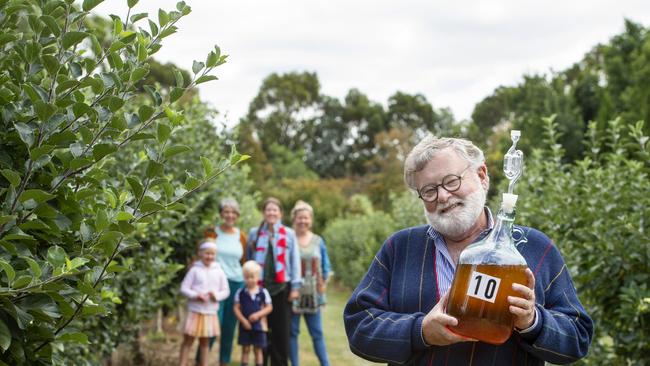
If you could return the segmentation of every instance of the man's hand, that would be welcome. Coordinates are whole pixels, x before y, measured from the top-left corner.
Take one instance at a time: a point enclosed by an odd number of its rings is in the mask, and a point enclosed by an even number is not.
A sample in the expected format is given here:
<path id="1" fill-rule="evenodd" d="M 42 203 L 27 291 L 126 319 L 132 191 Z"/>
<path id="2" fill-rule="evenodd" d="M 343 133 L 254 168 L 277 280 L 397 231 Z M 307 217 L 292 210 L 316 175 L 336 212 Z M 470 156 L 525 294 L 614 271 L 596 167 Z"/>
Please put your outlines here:
<path id="1" fill-rule="evenodd" d="M 199 294 L 196 299 L 202 302 L 208 302 L 209 300 L 209 294 L 207 293 L 203 294 Z"/>
<path id="2" fill-rule="evenodd" d="M 446 326 L 454 326 L 458 324 L 458 320 L 444 313 L 444 309 L 448 298 L 448 293 L 445 293 L 433 308 L 425 317 L 422 324 L 422 334 L 426 343 L 432 345 L 443 346 L 466 341 L 476 341 L 476 340 L 458 335 L 450 331 Z"/>
<path id="3" fill-rule="evenodd" d="M 512 285 L 513 290 L 520 295 L 520 297 L 508 296 L 508 300 L 510 304 L 509 309 L 514 317 L 514 325 L 516 329 L 522 330 L 530 327 L 534 323 L 536 314 L 535 305 L 535 294 L 534 290 L 535 286 L 535 279 L 531 270 L 527 268 L 526 273 L 528 283 L 528 287 L 516 283 Z"/>

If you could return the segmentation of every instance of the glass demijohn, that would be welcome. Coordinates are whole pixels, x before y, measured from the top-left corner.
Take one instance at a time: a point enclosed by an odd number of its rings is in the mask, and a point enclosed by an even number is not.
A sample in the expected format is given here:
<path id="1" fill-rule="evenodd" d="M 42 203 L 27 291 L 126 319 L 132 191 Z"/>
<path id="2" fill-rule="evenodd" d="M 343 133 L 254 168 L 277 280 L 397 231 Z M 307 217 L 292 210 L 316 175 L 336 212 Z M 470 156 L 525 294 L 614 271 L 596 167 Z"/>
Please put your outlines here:
<path id="1" fill-rule="evenodd" d="M 504 172 L 510 181 L 509 193 L 505 193 L 493 229 L 486 238 L 470 245 L 461 253 L 450 292 L 446 310 L 448 314 L 458 319 L 458 325 L 449 328 L 455 333 L 484 342 L 497 345 L 506 341 L 511 335 L 514 325 L 514 319 L 509 310 L 508 296 L 518 296 L 512 289 L 512 283 L 527 284 L 526 272 L 527 264 L 524 258 L 516 249 L 512 235 L 517 195 L 512 193 L 516 180 L 521 176 L 523 165 L 523 155 L 520 150 L 515 150 L 516 143 L 519 138 L 519 131 L 511 131 L 513 145 L 504 158 Z"/>

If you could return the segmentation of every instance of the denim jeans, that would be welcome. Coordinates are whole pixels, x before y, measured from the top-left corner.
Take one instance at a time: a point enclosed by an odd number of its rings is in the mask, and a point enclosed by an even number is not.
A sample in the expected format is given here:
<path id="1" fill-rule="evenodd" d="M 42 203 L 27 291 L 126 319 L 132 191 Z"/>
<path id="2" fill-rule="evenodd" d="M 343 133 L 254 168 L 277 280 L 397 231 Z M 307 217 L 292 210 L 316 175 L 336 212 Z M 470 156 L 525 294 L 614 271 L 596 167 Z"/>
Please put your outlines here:
<path id="1" fill-rule="evenodd" d="M 311 314 L 292 314 L 291 339 L 291 360 L 292 366 L 299 366 L 298 347 L 298 337 L 300 329 L 300 318 L 304 316 L 309 332 L 311 336 L 314 350 L 320 362 L 321 366 L 329 366 L 329 362 L 324 339 L 320 308 L 317 313 Z"/>

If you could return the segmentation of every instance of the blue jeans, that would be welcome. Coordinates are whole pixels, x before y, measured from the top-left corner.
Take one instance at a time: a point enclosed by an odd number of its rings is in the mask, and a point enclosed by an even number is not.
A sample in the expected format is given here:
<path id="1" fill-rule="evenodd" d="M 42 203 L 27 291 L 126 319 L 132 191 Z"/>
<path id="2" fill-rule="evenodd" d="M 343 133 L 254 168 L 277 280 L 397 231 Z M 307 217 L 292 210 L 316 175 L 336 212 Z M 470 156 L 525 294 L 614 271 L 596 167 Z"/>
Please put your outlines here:
<path id="1" fill-rule="evenodd" d="M 301 316 L 304 316 L 309 332 L 311 336 L 314 350 L 320 362 L 321 366 L 329 366 L 329 362 L 323 334 L 320 308 L 316 314 L 292 314 L 291 339 L 290 338 L 291 352 L 291 360 L 292 366 L 299 366 L 298 349 L 298 337 L 300 329 L 300 320 Z"/>

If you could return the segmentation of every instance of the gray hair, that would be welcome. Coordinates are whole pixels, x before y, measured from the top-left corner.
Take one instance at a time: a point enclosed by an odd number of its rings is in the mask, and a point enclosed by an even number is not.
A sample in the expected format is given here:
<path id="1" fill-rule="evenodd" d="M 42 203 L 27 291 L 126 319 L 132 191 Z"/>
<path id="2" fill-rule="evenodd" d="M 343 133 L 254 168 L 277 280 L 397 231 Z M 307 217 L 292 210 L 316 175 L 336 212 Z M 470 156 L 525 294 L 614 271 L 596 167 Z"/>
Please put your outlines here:
<path id="1" fill-rule="evenodd" d="M 291 211 L 291 216 L 292 220 L 295 220 L 295 218 L 300 211 L 307 211 L 313 219 L 314 213 L 314 211 L 311 205 L 301 200 L 298 200 L 295 205 Z"/>
<path id="2" fill-rule="evenodd" d="M 458 153 L 458 155 L 466 160 L 476 169 L 485 162 L 485 158 L 481 149 L 468 140 L 460 138 L 439 138 L 429 133 L 411 151 L 407 157 L 404 164 L 404 181 L 411 189 L 417 189 L 415 182 L 415 175 L 422 170 L 433 158 L 436 153 L 447 148 L 451 148 Z"/>
<path id="3" fill-rule="evenodd" d="M 219 213 L 220 213 L 227 207 L 228 207 L 234 210 L 238 215 L 240 214 L 240 210 L 238 202 L 233 198 L 225 198 L 220 201 L 219 206 Z"/>

